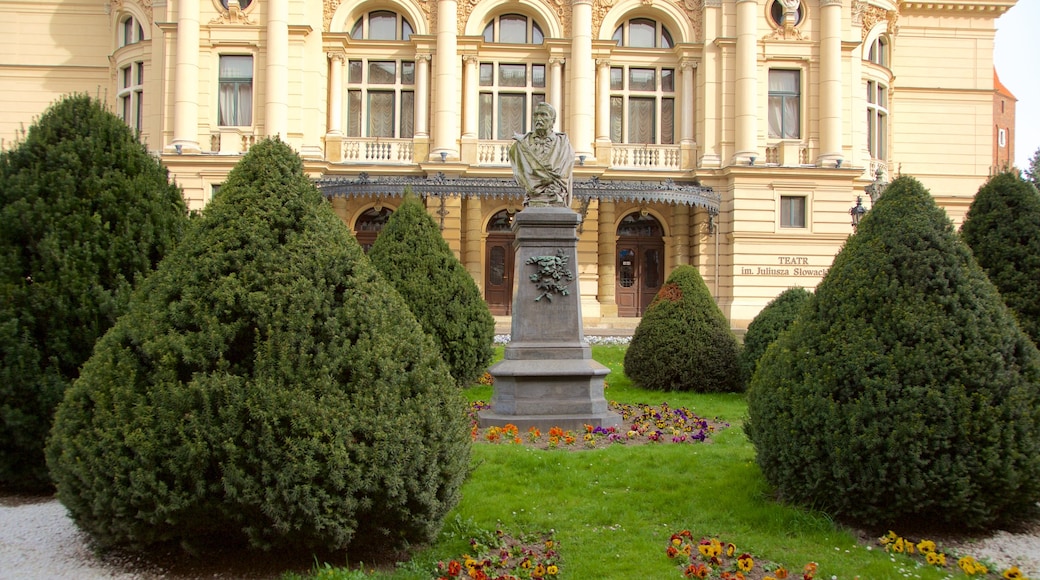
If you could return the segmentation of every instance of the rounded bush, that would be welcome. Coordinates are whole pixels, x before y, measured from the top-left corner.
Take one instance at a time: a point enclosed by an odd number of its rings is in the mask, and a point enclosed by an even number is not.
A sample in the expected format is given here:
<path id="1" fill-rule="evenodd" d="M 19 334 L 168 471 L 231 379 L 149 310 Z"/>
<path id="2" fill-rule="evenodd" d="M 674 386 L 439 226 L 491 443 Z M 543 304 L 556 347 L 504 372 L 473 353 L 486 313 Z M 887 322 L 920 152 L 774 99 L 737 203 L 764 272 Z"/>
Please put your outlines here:
<path id="1" fill-rule="evenodd" d="M 804 288 L 797 287 L 788 289 L 769 302 L 749 325 L 744 338 L 740 360 L 743 380 L 745 384 L 749 384 L 757 366 L 759 360 L 768 346 L 774 342 L 781 332 L 787 329 L 797 316 L 802 307 L 806 304 L 812 293 Z"/>
<path id="2" fill-rule="evenodd" d="M 745 430 L 757 451 L 757 462 L 782 499 L 818 508 L 842 519 L 878 526 L 939 523 L 975 528 L 999 524 L 1031 512 L 1040 498 L 1040 353 L 1014 321 L 1000 297 L 927 190 L 912 177 L 901 177 L 892 183 L 849 240 L 797 319 L 764 354 L 749 388 Z"/>
<path id="3" fill-rule="evenodd" d="M 188 214 L 179 189 L 170 182 L 167 170 L 140 144 L 130 127 L 87 95 L 73 95 L 54 103 L 29 129 L 25 139 L 0 155 L 0 406 L 0 486 L 28 489 L 52 488 L 44 457 L 44 444 L 55 408 L 91 353 L 98 338 L 125 312 L 132 287 L 181 238 Z"/>
<path id="4" fill-rule="evenodd" d="M 1036 344 L 1040 344 L 1040 193 L 1028 182 L 1008 171 L 992 177 L 980 188 L 971 205 L 961 229 L 962 235 L 975 257 L 1017 317 L 1022 328 Z"/>
<path id="5" fill-rule="evenodd" d="M 634 333 L 624 359 L 625 373 L 635 385 L 646 389 L 666 391 L 737 392 L 743 389 L 739 365 L 739 343 L 729 327 L 728 322 L 716 304 L 697 269 L 684 264 L 675 269 L 644 314 Z"/>
<path id="6" fill-rule="evenodd" d="M 435 339 L 457 382 L 463 386 L 472 384 L 485 372 L 493 356 L 494 320 L 474 280 L 454 254 L 442 236 L 439 227 L 417 197 L 407 192 L 402 205 L 392 214 L 367 254 L 373 264 L 405 300 L 427 333 Z"/>
<path id="7" fill-rule="evenodd" d="M 105 335 L 59 407 L 46 455 L 61 499 L 75 521 L 102 545 L 144 546 L 172 540 L 195 546 L 212 538 L 247 538 L 253 546 L 341 550 L 364 543 L 391 548 L 433 540 L 447 511 L 456 504 L 468 464 L 470 442 L 463 400 L 438 352 L 398 294 L 376 272 L 353 237 L 303 173 L 301 159 L 281 141 L 265 141 L 253 146 L 187 233 L 186 238 L 134 295 L 128 313 Z"/>

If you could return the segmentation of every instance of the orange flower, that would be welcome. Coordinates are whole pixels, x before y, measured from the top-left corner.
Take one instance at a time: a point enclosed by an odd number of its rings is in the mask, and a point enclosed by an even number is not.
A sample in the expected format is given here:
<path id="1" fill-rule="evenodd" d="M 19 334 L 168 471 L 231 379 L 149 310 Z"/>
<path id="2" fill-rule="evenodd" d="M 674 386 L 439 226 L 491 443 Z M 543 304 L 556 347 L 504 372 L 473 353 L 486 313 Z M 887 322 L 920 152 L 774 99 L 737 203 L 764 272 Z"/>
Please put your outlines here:
<path id="1" fill-rule="evenodd" d="M 776 576 L 777 580 L 784 580 L 788 578 L 788 572 L 786 568 L 782 567 L 777 568 L 774 572 Z"/>

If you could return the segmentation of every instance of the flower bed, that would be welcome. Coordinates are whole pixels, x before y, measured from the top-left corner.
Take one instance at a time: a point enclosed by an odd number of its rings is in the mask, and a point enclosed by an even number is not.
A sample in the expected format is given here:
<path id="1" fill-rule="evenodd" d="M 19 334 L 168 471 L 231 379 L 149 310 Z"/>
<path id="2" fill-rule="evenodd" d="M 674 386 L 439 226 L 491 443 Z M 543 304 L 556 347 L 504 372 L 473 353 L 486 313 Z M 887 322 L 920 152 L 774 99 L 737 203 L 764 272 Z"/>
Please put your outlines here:
<path id="1" fill-rule="evenodd" d="M 473 538 L 470 542 L 474 555 L 465 554 L 458 559 L 437 562 L 437 580 L 552 580 L 558 576 L 560 568 L 556 542 L 552 533 L 528 535 L 517 537 L 512 536 L 499 529 L 494 534 L 484 538 Z"/>
<path id="2" fill-rule="evenodd" d="M 888 552 L 896 554 L 903 554 L 922 561 L 927 564 L 945 570 L 956 568 L 969 577 L 991 579 L 1000 578 L 1006 580 L 1029 580 L 1016 565 L 1005 570 L 998 576 L 995 571 L 996 567 L 989 563 L 981 561 L 970 555 L 958 554 L 946 551 L 934 541 L 926 539 L 916 541 L 896 535 L 892 530 L 878 540 L 879 544 Z"/>
<path id="3" fill-rule="evenodd" d="M 684 577 L 688 578 L 730 580 L 782 580 L 790 578 L 799 578 L 803 580 L 814 580 L 818 565 L 813 562 L 806 564 L 798 575 L 789 572 L 784 566 L 765 561 L 756 560 L 751 554 L 741 551 L 732 543 L 725 543 L 716 538 L 705 537 L 695 542 L 692 533 L 688 530 L 684 530 L 671 536 L 666 552 L 667 556 L 678 563 Z"/>
<path id="4" fill-rule="evenodd" d="M 711 435 L 730 425 L 718 417 L 710 420 L 697 416 L 685 407 L 671 407 L 666 403 L 656 406 L 642 404 L 634 405 L 609 402 L 610 409 L 620 414 L 624 423 L 619 427 L 595 427 L 585 424 L 585 430 L 578 432 L 552 427 L 545 433 L 533 426 L 522 434 L 516 425 L 509 424 L 499 427 L 480 428 L 477 413 L 491 406 L 483 401 L 475 401 L 470 408 L 472 441 L 497 444 L 523 444 L 544 449 L 590 449 L 614 444 L 681 443 L 707 443 Z"/>

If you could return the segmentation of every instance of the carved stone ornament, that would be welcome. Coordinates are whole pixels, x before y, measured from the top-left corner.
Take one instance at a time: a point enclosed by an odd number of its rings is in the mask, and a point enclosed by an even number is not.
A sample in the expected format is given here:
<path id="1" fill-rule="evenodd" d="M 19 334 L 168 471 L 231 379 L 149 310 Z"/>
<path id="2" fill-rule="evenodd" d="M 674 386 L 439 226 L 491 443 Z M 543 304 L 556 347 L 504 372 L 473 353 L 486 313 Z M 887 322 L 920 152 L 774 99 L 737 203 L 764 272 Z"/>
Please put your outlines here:
<path id="1" fill-rule="evenodd" d="M 721 7 L 721 0 L 664 0 L 685 11 L 689 20 L 689 25 L 692 32 L 692 41 L 703 41 L 703 11 L 706 6 L 715 7 Z M 606 15 L 616 4 L 617 0 L 595 0 L 593 6 L 593 36 L 598 35 Z M 641 0 L 644 6 L 652 7 L 655 1 L 663 0 Z M 605 31 L 609 34 L 614 31 Z"/>
<path id="2" fill-rule="evenodd" d="M 218 17 L 210 21 L 210 25 L 221 24 L 255 25 L 256 21 L 252 20 L 242 9 L 239 3 L 229 1 L 227 10 L 222 11 Z"/>
<path id="3" fill-rule="evenodd" d="M 887 22 L 886 32 L 890 35 L 895 35 L 898 31 L 898 22 L 899 14 L 897 10 L 886 10 L 880 7 L 872 5 L 864 1 L 853 0 L 852 9 L 853 23 L 859 22 L 861 26 L 861 40 L 865 40 L 873 28 L 880 22 Z"/>
<path id="4" fill-rule="evenodd" d="M 148 25 L 150 25 L 154 22 L 152 0 L 139 0 L 134 3 L 141 7 L 145 15 Z M 110 13 L 123 11 L 124 7 L 128 2 L 124 0 L 110 0 Z"/>
<path id="5" fill-rule="evenodd" d="M 529 276 L 529 280 L 534 283 L 541 292 L 533 301 L 537 302 L 544 298 L 551 303 L 553 299 L 553 294 L 558 294 L 562 296 L 570 295 L 569 284 L 574 278 L 573 274 L 567 267 L 568 258 L 565 253 L 561 248 L 555 256 L 531 256 L 525 264 L 537 266 L 538 272 Z"/>

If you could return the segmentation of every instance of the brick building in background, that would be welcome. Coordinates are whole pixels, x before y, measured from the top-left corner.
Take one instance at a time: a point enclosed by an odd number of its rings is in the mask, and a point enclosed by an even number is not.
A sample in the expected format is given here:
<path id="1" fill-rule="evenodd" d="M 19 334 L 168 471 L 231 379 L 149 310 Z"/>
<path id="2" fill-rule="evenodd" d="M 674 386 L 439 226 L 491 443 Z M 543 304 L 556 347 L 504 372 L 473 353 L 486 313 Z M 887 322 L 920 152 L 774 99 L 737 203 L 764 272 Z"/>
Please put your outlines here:
<path id="1" fill-rule="evenodd" d="M 1015 161 L 1015 110 L 1017 99 L 1000 81 L 995 69 L 993 75 L 994 92 L 993 113 L 994 124 L 993 147 L 993 166 L 990 173 L 995 173 L 1013 166 Z"/>

